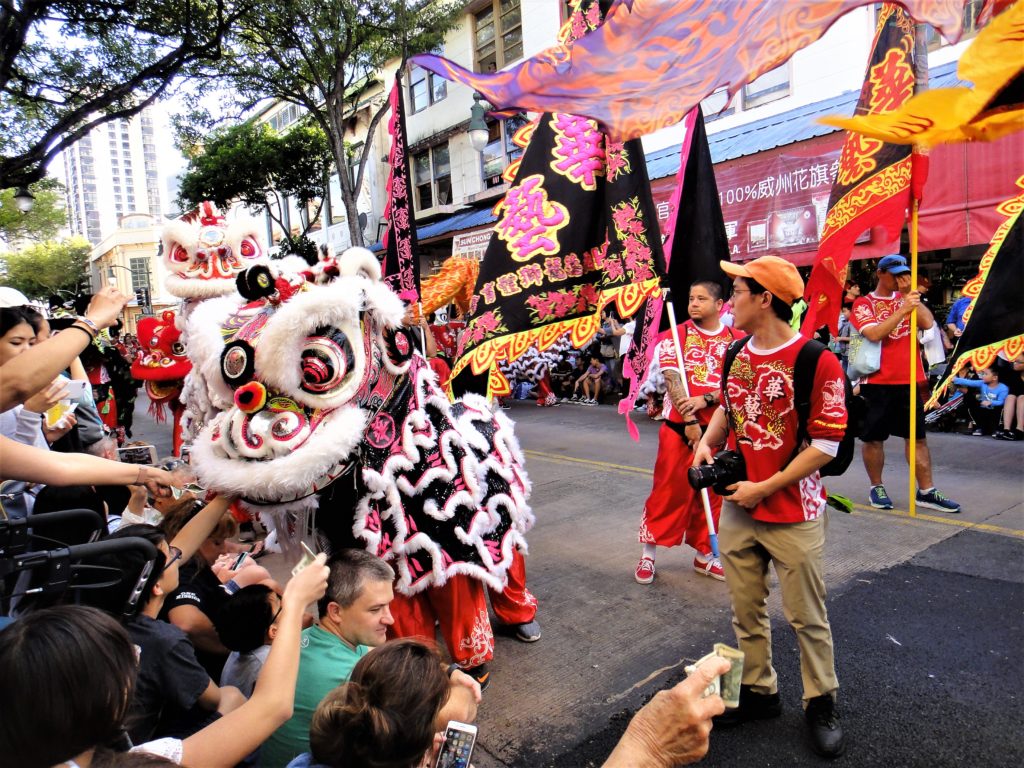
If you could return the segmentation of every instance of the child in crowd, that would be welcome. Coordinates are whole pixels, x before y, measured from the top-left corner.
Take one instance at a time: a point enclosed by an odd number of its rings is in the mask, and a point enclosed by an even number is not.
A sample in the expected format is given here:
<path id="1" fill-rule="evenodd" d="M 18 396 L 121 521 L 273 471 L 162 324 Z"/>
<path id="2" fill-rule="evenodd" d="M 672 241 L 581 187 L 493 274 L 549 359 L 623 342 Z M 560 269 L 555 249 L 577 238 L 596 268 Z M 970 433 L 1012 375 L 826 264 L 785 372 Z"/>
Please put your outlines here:
<path id="1" fill-rule="evenodd" d="M 1007 385 L 999 383 L 998 375 L 994 368 L 984 368 L 978 370 L 979 379 L 970 379 L 956 376 L 953 380 L 954 384 L 979 390 L 977 397 L 965 397 L 966 406 L 975 425 L 973 436 L 993 435 L 998 425 L 1004 402 L 1009 392 Z"/>
<path id="2" fill-rule="evenodd" d="M 215 626 L 222 643 L 231 650 L 221 675 L 221 686 L 228 685 L 236 687 L 247 697 L 251 697 L 256 680 L 269 653 L 276 630 L 276 624 L 281 608 L 280 596 L 266 584 L 252 584 L 241 589 L 227 600 L 215 620 Z"/>

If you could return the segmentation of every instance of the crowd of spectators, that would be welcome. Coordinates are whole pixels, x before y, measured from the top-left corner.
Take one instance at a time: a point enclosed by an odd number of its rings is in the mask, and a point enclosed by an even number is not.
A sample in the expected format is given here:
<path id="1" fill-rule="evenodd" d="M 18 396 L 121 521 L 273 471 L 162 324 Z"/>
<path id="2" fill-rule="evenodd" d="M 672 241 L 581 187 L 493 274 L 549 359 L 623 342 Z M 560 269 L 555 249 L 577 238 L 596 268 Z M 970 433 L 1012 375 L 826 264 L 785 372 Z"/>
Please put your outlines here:
<path id="1" fill-rule="evenodd" d="M 473 722 L 482 697 L 479 683 L 454 665 L 446 665 L 432 640 L 386 640 L 395 574 L 386 562 L 357 549 L 318 555 L 281 585 L 256 561 L 257 549 L 238 542 L 232 498 L 192 495 L 188 468 L 130 464 L 117 461 L 118 423 L 108 423 L 82 356 L 118 319 L 127 298 L 107 287 L 57 333 L 49 336 L 47 319 L 26 306 L 3 307 L 0 332 L 0 480 L 4 482 L 0 523 L 5 541 L 20 542 L 18 560 L 6 549 L 0 593 L 0 752 L 4 763 L 29 768 L 98 768 L 135 765 L 234 766 L 422 766 L 433 764 L 448 721 Z M 658 694 L 634 717 L 606 766 L 667 765 L 696 760 L 706 752 L 712 717 L 724 710 L 720 697 L 704 695 L 709 682 L 728 668 L 728 661 L 707 660 L 685 682 Z"/>

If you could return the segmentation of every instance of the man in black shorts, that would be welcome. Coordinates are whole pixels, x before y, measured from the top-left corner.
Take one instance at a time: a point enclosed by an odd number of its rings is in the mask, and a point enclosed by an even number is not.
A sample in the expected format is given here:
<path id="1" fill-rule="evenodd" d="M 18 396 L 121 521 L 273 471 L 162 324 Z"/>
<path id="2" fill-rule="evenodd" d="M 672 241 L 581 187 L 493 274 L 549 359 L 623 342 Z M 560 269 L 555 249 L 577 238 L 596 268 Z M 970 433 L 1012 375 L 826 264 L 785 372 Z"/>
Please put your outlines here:
<path id="1" fill-rule="evenodd" d="M 891 435 L 903 438 L 908 445 L 910 437 L 910 314 L 916 311 L 918 326 L 923 331 L 935 325 L 933 314 L 921 301 L 920 291 L 910 291 L 910 268 L 902 255 L 888 255 L 878 262 L 876 287 L 870 294 L 857 298 L 853 305 L 851 323 L 868 341 L 881 341 L 881 362 L 879 371 L 862 378 L 860 392 L 867 402 L 867 410 L 861 435 L 863 461 L 872 486 L 869 495 L 871 507 L 893 510 L 893 503 L 881 481 L 884 464 L 884 441 Z M 933 485 L 930 453 L 925 439 L 924 418 L 920 389 L 927 381 L 919 355 L 916 361 L 917 415 L 915 435 L 916 448 L 915 473 L 918 487 L 916 502 L 918 506 L 953 513 L 960 513 L 961 506 L 937 490 Z"/>

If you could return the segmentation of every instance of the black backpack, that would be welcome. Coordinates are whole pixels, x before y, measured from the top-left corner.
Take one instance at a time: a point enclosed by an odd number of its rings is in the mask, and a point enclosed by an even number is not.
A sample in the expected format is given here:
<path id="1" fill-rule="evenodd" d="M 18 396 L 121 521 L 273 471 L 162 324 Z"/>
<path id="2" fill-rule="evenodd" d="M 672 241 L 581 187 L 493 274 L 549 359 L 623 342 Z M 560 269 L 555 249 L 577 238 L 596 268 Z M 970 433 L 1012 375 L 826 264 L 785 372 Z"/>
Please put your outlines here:
<path id="1" fill-rule="evenodd" d="M 798 352 L 794 370 L 794 398 L 798 419 L 797 451 L 809 437 L 807 431 L 814 377 L 819 359 L 822 353 L 827 351 L 827 347 L 814 339 L 809 339 Z M 854 394 L 850 380 L 844 372 L 843 376 L 847 414 L 847 425 L 836 456 L 818 470 L 822 477 L 842 475 L 848 468 L 854 456 L 856 439 L 861 431 L 866 411 L 866 403 L 863 397 Z M 723 402 L 727 402 L 726 391 L 726 381 L 735 358 L 751 337 L 747 336 L 733 342 L 729 347 L 724 358 L 722 378 Z"/>

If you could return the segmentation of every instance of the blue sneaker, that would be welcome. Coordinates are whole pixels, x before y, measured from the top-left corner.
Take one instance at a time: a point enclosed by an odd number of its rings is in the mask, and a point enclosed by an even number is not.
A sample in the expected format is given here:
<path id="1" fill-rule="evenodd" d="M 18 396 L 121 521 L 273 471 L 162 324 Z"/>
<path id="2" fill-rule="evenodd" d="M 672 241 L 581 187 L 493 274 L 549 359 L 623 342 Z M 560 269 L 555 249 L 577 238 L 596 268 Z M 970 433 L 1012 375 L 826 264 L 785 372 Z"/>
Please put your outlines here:
<path id="1" fill-rule="evenodd" d="M 946 497 L 936 489 L 934 488 L 926 492 L 919 490 L 916 495 L 916 504 L 920 506 L 940 511 L 951 513 L 958 513 L 962 510 L 960 504 Z"/>
<path id="2" fill-rule="evenodd" d="M 871 488 L 869 493 L 870 505 L 874 508 L 886 510 L 892 510 L 894 506 L 883 485 L 876 485 Z"/>

